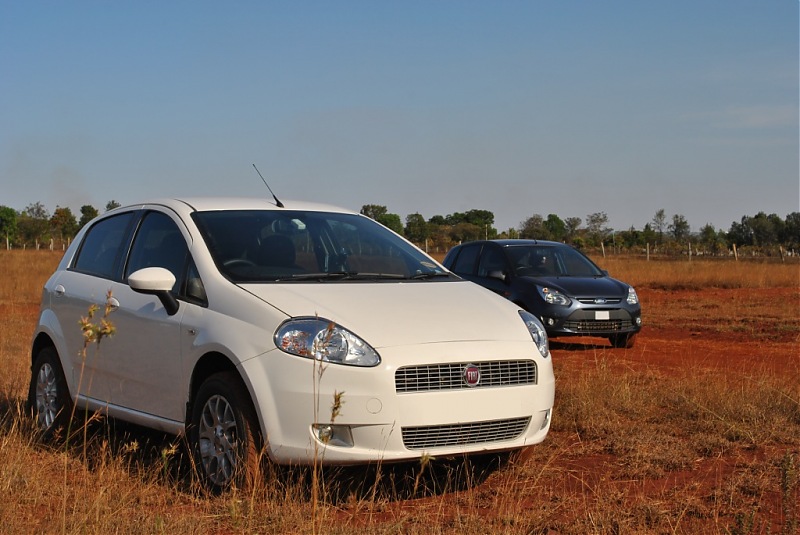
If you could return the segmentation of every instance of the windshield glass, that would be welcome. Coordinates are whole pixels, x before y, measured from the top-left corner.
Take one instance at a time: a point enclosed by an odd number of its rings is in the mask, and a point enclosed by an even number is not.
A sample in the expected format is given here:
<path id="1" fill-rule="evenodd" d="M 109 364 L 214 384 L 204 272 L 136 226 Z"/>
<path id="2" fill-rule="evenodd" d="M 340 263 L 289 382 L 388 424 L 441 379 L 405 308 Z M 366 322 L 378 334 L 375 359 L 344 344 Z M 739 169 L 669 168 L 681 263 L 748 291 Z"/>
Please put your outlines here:
<path id="1" fill-rule="evenodd" d="M 194 212 L 193 217 L 217 266 L 224 275 L 235 282 L 393 280 L 429 280 L 440 275 L 445 278 L 446 274 L 435 262 L 381 225 L 368 218 L 353 214 L 295 211 L 261 210 L 220 211 Z"/>
<path id="2" fill-rule="evenodd" d="M 524 276 L 597 277 L 604 276 L 603 272 L 590 260 L 584 255 L 571 247 L 564 245 L 539 245 L 506 247 L 507 254 L 516 274 Z"/>

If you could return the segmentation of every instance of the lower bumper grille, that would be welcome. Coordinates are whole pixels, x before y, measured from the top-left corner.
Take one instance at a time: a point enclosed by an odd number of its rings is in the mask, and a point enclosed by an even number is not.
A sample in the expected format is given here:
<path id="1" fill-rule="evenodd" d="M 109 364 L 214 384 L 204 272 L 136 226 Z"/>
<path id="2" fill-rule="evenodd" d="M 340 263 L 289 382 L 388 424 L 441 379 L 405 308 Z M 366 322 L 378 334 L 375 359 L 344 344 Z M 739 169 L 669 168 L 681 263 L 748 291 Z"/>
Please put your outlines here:
<path id="1" fill-rule="evenodd" d="M 634 325 L 629 321 L 619 320 L 601 321 L 583 320 L 581 321 L 568 321 L 564 322 L 564 327 L 579 332 L 613 332 L 620 331 L 624 329 L 631 329 Z"/>
<path id="2" fill-rule="evenodd" d="M 402 428 L 403 441 L 406 448 L 414 450 L 505 441 L 512 440 L 520 436 L 526 429 L 530 421 L 530 417 L 433 426 L 407 427 Z"/>

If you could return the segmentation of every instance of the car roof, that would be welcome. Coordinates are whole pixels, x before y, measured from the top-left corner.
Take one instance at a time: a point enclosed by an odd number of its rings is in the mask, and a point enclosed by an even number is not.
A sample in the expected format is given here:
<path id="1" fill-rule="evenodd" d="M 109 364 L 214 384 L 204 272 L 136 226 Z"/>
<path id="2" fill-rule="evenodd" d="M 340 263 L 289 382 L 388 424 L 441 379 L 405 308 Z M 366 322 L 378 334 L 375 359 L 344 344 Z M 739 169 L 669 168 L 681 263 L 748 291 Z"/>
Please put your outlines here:
<path id="1" fill-rule="evenodd" d="M 527 246 L 535 245 L 556 246 L 566 246 L 564 243 L 546 240 L 524 239 L 498 239 L 496 240 L 478 240 L 470 242 L 464 242 L 462 245 L 481 243 L 494 243 L 499 245 L 502 247 Z"/>
<path id="2" fill-rule="evenodd" d="M 358 213 L 347 209 L 331 205 L 301 201 L 289 200 L 282 201 L 283 207 L 278 207 L 273 201 L 266 198 L 246 197 L 187 197 L 183 198 L 157 198 L 137 203 L 130 204 L 118 209 L 129 209 L 133 207 L 152 205 L 159 205 L 168 207 L 178 212 L 191 211 L 245 210 L 258 210 L 287 211 L 291 210 L 344 213 Z"/>

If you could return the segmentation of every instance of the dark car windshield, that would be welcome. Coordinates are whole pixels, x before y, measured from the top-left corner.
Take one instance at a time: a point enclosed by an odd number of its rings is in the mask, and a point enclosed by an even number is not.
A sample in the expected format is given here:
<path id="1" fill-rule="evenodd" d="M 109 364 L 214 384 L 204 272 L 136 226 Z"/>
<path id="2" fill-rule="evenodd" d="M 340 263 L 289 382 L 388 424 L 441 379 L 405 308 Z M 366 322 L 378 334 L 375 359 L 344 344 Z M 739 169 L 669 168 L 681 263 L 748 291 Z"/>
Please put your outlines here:
<path id="1" fill-rule="evenodd" d="M 510 246 L 506 248 L 508 258 L 516 274 L 526 276 L 590 277 L 599 277 L 604 276 L 603 271 L 584 255 L 578 251 L 566 245 L 552 245 L 536 244 L 538 245 Z"/>
<path id="2" fill-rule="evenodd" d="M 321 282 L 377 280 L 385 281 L 408 280 L 442 280 L 446 274 L 428 257 L 375 221 L 358 215 L 326 212 L 260 210 L 196 211 L 193 217 L 219 270 L 233 282 L 263 282 L 274 281 Z"/>

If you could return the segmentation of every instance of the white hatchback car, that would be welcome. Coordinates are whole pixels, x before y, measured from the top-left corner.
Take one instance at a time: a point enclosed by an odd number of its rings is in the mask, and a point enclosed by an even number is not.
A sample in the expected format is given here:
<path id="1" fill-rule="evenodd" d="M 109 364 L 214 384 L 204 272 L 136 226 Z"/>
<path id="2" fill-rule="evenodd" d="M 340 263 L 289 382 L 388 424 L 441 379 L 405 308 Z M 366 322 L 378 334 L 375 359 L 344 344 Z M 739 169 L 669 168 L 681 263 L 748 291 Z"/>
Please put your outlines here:
<path id="1" fill-rule="evenodd" d="M 160 200 L 114 209 L 82 228 L 44 288 L 39 322 L 33 340 L 29 403 L 41 431 L 47 435 L 66 425 L 75 406 L 178 435 L 186 433 L 204 484 L 220 491 L 256 473 L 261 450 L 280 464 L 321 462 L 339 464 L 408 460 L 427 455 L 439 457 L 519 449 L 542 441 L 548 433 L 554 398 L 554 376 L 545 332 L 539 320 L 501 297 L 456 276 L 401 237 L 365 216 L 330 206 L 289 202 L 282 206 L 254 199 L 195 198 Z M 91 305 L 109 306 L 116 333 L 86 352 L 79 322 Z"/>

